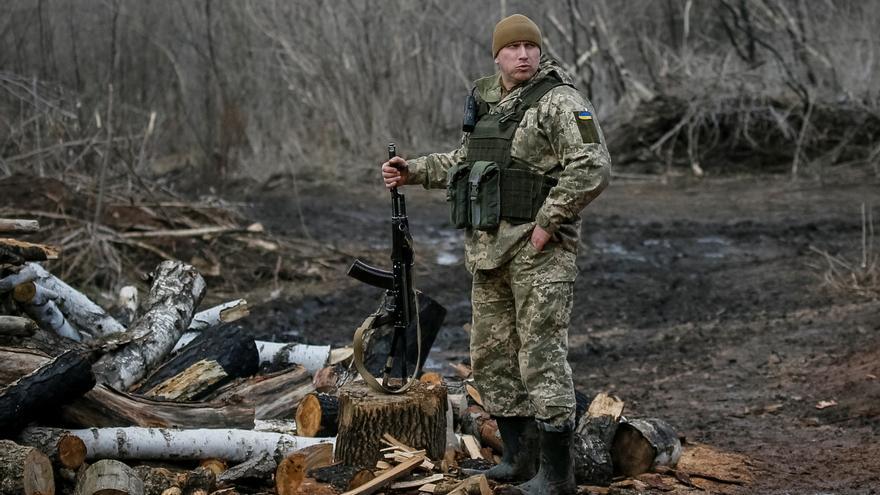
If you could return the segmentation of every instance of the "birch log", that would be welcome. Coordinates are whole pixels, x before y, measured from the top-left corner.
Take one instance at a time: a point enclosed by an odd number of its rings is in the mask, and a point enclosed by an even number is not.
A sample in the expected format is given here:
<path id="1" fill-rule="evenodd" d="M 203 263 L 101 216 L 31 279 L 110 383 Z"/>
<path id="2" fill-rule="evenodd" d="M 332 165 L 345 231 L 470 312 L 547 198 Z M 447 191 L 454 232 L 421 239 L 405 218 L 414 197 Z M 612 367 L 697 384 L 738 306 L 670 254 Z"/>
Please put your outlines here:
<path id="1" fill-rule="evenodd" d="M 123 460 L 198 460 L 206 458 L 218 458 L 233 462 L 242 462 L 246 459 L 268 453 L 277 461 L 299 449 L 320 443 L 335 443 L 335 438 L 316 439 L 266 432 L 259 432 L 248 430 L 222 429 L 201 429 L 183 430 L 128 427 L 130 428 L 116 428 L 71 430 L 71 434 L 78 436 L 85 442 L 89 459 L 109 458 Z"/>
<path id="2" fill-rule="evenodd" d="M 82 340 L 79 331 L 70 324 L 54 301 L 59 297 L 55 292 L 39 285 L 34 282 L 27 282 L 15 287 L 13 297 L 23 310 L 42 328 L 78 342 Z"/>
<path id="3" fill-rule="evenodd" d="M 14 435 L 35 417 L 57 412 L 59 406 L 76 398 L 90 390 L 95 384 L 89 361 L 82 353 L 75 351 L 67 351 L 27 375 L 23 376 L 0 390 L 0 436 Z"/>
<path id="4" fill-rule="evenodd" d="M 62 429 L 48 428 L 25 428 L 16 440 L 20 444 L 36 448 L 46 455 L 56 467 L 74 470 L 79 468 L 85 461 L 86 455 L 86 448 L 84 442 L 79 438 Z"/>
<path id="5" fill-rule="evenodd" d="M 97 385 L 91 391 L 69 404 L 61 407 L 61 416 L 68 423 L 83 427 L 116 427 L 123 426 L 197 428 L 209 428 L 224 427 L 249 429 L 254 427 L 254 408 L 244 404 L 193 402 L 184 403 L 153 400 L 115 390 L 105 385 Z"/>
<path id="6" fill-rule="evenodd" d="M 154 278 L 154 282 L 145 305 L 147 309 L 125 336 L 131 338 L 131 342 L 103 356 L 94 366 L 95 373 L 99 381 L 123 391 L 145 376 L 146 372 L 155 367 L 170 351 L 184 330 L 190 323 L 194 309 L 202 299 L 206 288 L 204 280 L 193 267 L 178 261 L 164 261 L 158 266 Z"/>
<path id="7" fill-rule="evenodd" d="M 7 275 L 4 278 L 0 279 L 0 293 L 4 293 L 12 290 L 17 286 L 27 282 L 31 282 L 37 279 L 37 273 L 33 266 L 40 266 L 30 263 L 14 268 L 14 272 Z"/>
<path id="8" fill-rule="evenodd" d="M 0 440 L 0 495 L 54 495 L 55 491 L 54 476 L 51 463 L 46 456 L 33 447 L 21 446 L 11 441 Z"/>
<path id="9" fill-rule="evenodd" d="M 26 265 L 35 272 L 37 276 L 36 284 L 52 291 L 58 295 L 56 302 L 59 308 L 73 325 L 97 337 L 126 331 L 125 327 L 108 315 L 106 311 L 83 294 L 56 277 L 40 265 L 35 263 L 30 263 Z"/>
<path id="10" fill-rule="evenodd" d="M 247 316 L 249 312 L 246 299 L 238 299 L 218 305 L 195 314 L 188 329 L 192 331 L 199 331 L 225 323 L 229 323 Z"/>
<path id="11" fill-rule="evenodd" d="M 0 232 L 6 233 L 7 232 L 13 232 L 17 233 L 22 232 L 35 232 L 39 230 L 39 222 L 36 220 L 22 219 L 12 219 L 2 218 L 0 221 Z"/>
<path id="12" fill-rule="evenodd" d="M 280 343 L 255 340 L 255 344 L 258 352 L 260 365 L 273 363 L 282 365 L 289 364 L 295 364 L 303 366 L 311 373 L 315 373 L 327 365 L 331 354 L 331 347 L 327 345 L 312 345 L 292 343 Z M 202 333 L 196 332 L 186 332 L 179 338 L 172 351 L 177 352 L 197 338 Z"/>

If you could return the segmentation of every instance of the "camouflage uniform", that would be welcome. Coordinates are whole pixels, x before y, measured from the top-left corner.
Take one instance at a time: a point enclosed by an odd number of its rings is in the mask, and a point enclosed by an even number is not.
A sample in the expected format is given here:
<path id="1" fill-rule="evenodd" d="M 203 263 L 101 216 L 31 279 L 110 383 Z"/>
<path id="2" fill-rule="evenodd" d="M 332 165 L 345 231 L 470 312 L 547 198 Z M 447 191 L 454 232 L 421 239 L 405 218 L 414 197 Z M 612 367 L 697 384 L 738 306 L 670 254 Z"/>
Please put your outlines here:
<path id="1" fill-rule="evenodd" d="M 500 416 L 534 416 L 549 427 L 562 427 L 573 422 L 575 404 L 570 366 L 567 361 L 567 332 L 577 271 L 575 263 L 580 233 L 580 211 L 604 189 L 610 177 L 610 160 L 601 131 L 596 122 L 579 122 L 578 113 L 584 111 L 594 114 L 591 103 L 571 86 L 556 86 L 527 110 L 513 137 L 511 155 L 529 164 L 533 172 L 549 175 L 558 180 L 541 207 L 534 222 L 513 225 L 502 219 L 497 231 L 467 230 L 465 245 L 466 264 L 473 277 L 472 295 L 473 315 L 470 350 L 475 379 L 490 413 Z M 534 77 L 503 96 L 500 75 L 496 74 L 476 81 L 476 87 L 481 99 L 489 105 L 490 113 L 510 111 L 525 88 L 554 72 L 564 83 L 571 80 L 553 60 L 545 57 Z M 465 134 L 461 148 L 451 152 L 432 154 L 409 161 L 410 183 L 421 183 L 427 188 L 447 187 L 447 169 L 467 160 L 467 138 Z M 531 245 L 530 237 L 536 223 L 553 236 L 540 253 Z"/>

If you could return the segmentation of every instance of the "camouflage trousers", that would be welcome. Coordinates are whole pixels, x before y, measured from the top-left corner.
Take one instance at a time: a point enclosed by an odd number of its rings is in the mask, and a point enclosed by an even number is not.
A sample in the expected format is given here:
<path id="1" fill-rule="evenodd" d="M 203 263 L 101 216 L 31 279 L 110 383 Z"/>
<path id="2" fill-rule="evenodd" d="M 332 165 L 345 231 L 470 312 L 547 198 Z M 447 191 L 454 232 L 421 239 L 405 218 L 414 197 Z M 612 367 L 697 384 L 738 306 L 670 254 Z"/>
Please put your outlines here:
<path id="1" fill-rule="evenodd" d="M 488 412 L 498 416 L 533 416 L 550 428 L 574 424 L 575 400 L 570 366 L 567 360 L 568 346 L 568 329 L 573 297 L 573 284 L 576 274 L 575 255 L 552 243 L 539 253 L 527 240 L 525 245 L 508 263 L 491 270 L 474 271 L 472 291 L 473 319 L 471 333 L 470 352 L 475 381 Z"/>

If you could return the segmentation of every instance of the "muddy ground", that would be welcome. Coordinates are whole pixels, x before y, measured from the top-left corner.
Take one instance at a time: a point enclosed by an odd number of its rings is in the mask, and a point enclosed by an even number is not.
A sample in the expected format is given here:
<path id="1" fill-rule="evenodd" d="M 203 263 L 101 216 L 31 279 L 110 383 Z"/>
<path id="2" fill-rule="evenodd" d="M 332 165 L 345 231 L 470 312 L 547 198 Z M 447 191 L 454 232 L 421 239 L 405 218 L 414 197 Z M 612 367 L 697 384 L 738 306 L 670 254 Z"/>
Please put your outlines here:
<path id="1" fill-rule="evenodd" d="M 706 444 L 721 451 L 742 454 L 747 485 L 717 484 L 710 489 L 733 493 L 877 493 L 880 480 L 880 297 L 834 291 L 820 282 L 824 260 L 811 246 L 855 261 L 861 257 L 861 202 L 875 203 L 875 217 L 880 217 L 880 182 L 873 178 L 838 179 L 835 183 L 792 182 L 786 177 L 704 179 L 674 178 L 663 182 L 618 180 L 584 213 L 583 238 L 570 335 L 570 356 L 577 388 L 588 394 L 609 390 L 626 401 L 626 416 L 660 416 L 676 427 L 690 444 Z M 360 256 L 380 265 L 387 265 L 389 199 L 377 183 L 349 189 L 313 184 L 298 184 L 299 196 L 286 187 L 249 194 L 247 214 L 281 237 L 319 239 L 339 262 L 338 273 L 318 283 L 285 285 L 270 298 L 264 291 L 251 297 L 267 301 L 254 310 L 253 321 L 265 337 L 294 337 L 303 342 L 349 344 L 354 327 L 377 306 L 378 290 L 344 279 L 349 256 Z M 467 325 L 470 319 L 469 277 L 461 262 L 461 234 L 448 227 L 443 192 L 407 188 L 407 200 L 417 253 L 417 285 L 450 311 L 427 366 L 450 374 L 449 362 L 467 362 Z M 834 401 L 835 405 L 818 409 L 820 401 Z"/>

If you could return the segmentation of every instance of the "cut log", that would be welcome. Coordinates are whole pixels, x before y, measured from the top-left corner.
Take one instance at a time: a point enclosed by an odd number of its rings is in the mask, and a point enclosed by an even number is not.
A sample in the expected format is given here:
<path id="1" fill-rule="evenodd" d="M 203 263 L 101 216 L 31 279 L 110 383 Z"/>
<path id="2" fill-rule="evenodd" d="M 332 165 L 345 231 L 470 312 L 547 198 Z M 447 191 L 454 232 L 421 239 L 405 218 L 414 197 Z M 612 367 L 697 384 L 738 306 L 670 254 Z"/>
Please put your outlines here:
<path id="1" fill-rule="evenodd" d="M 312 345 L 292 343 L 280 343 L 256 340 L 254 343 L 258 352 L 260 365 L 271 364 L 279 366 L 297 364 L 305 367 L 310 373 L 314 374 L 328 364 L 332 352 L 330 345 Z M 204 332 L 187 332 L 182 335 L 173 348 L 172 352 L 177 352 L 201 335 L 211 333 L 213 329 L 209 329 Z"/>
<path id="2" fill-rule="evenodd" d="M 145 379 L 138 392 L 148 397 L 154 397 L 172 400 L 197 400 L 207 396 L 222 386 L 238 378 L 250 376 L 258 371 L 258 355 L 252 338 L 238 324 L 226 324 L 211 331 L 203 333 L 172 358 L 163 364 Z"/>
<path id="3" fill-rule="evenodd" d="M 114 460 L 101 460 L 88 467 L 84 474 L 77 484 L 74 495 L 144 495 L 144 483 L 134 470 L 125 464 Z"/>
<path id="4" fill-rule="evenodd" d="M 54 475 L 51 462 L 46 455 L 32 447 L 18 445 L 12 441 L 0 440 L 0 495 L 54 495 L 55 491 Z"/>
<path id="5" fill-rule="evenodd" d="M 188 328 L 191 331 L 199 331 L 226 323 L 230 323 L 248 315 L 249 311 L 246 299 L 237 299 L 199 312 L 195 314 Z"/>
<path id="6" fill-rule="evenodd" d="M 46 455 L 54 465 L 63 468 L 74 470 L 78 469 L 85 461 L 87 452 L 84 442 L 79 438 L 64 430 L 45 428 L 27 428 L 20 433 L 16 441 L 20 444 L 36 448 Z"/>
<path id="7" fill-rule="evenodd" d="M 663 420 L 655 418 L 640 420 L 630 420 L 626 422 L 620 423 L 612 444 L 611 453 L 615 471 L 629 477 L 633 477 L 652 470 L 660 466 L 674 467 L 681 456 L 682 451 L 680 441 L 674 429 Z"/>
<path id="8" fill-rule="evenodd" d="M 218 482 L 225 484 L 230 484 L 251 481 L 262 481 L 268 479 L 276 472 L 278 465 L 273 454 L 266 452 L 251 457 L 243 462 L 231 467 L 218 476 Z"/>
<path id="9" fill-rule="evenodd" d="M 159 495 L 171 493 L 181 493 L 185 492 L 190 495 L 198 493 L 211 493 L 216 489 L 217 481 L 214 472 L 207 468 L 201 466 L 191 471 L 173 470 L 168 468 L 143 465 L 138 465 L 133 470 L 144 483 L 144 495 Z"/>
<path id="10" fill-rule="evenodd" d="M 53 246 L 31 243 L 8 238 L 0 238 L 0 263 L 20 264 L 30 261 L 41 261 L 58 259 L 60 253 L 60 249 Z"/>
<path id="11" fill-rule="evenodd" d="M 95 380 L 91 370 L 90 362 L 85 355 L 76 351 L 68 351 L 50 360 L 32 372 L 11 383 L 0 391 L 0 436 L 8 437 L 16 435 L 27 423 L 35 418 L 56 412 L 60 406 L 84 394 L 94 386 Z"/>
<path id="12" fill-rule="evenodd" d="M 0 347 L 0 386 L 8 384 L 30 373 L 51 360 L 49 356 L 39 351 L 24 348 Z"/>
<path id="13" fill-rule="evenodd" d="M 0 334 L 11 336 L 20 336 L 29 337 L 33 335 L 38 327 L 36 323 L 32 320 L 33 319 L 15 316 L 0 315 Z"/>
<path id="14" fill-rule="evenodd" d="M 503 443 L 501 439 L 496 420 L 491 417 L 481 406 L 475 404 L 468 407 L 461 416 L 461 433 L 473 435 L 477 439 L 479 444 L 490 447 L 496 452 L 500 454 L 503 452 Z"/>
<path id="15" fill-rule="evenodd" d="M 0 221 L 0 232 L 6 233 L 7 232 L 13 232 L 17 233 L 24 232 L 35 232 L 39 230 L 39 223 L 37 220 L 23 219 L 10 219 L 2 218 Z"/>
<path id="16" fill-rule="evenodd" d="M 164 261 L 157 267 L 153 285 L 145 305 L 147 309 L 129 331 L 120 335 L 120 340 L 127 340 L 126 344 L 104 355 L 94 366 L 95 373 L 99 381 L 120 390 L 125 390 L 137 381 L 143 378 L 147 371 L 154 368 L 171 350 L 185 328 L 189 325 L 194 309 L 205 294 L 205 282 L 193 267 L 178 261 Z"/>
<path id="17" fill-rule="evenodd" d="M 71 433 L 79 437 L 85 442 L 89 459 L 97 459 L 106 458 L 124 460 L 129 459 L 152 460 L 198 460 L 206 458 L 218 458 L 234 462 L 241 462 L 253 456 L 268 453 L 278 460 L 296 450 L 319 443 L 334 443 L 334 438 L 307 438 L 274 433 L 227 429 L 206 429 L 176 430 L 160 428 L 115 428 L 71 430 Z"/>
<path id="18" fill-rule="evenodd" d="M 611 452 L 611 446 L 625 405 L 619 398 L 601 392 L 594 399 L 587 410 L 578 423 L 575 431 L 573 451 L 576 478 L 578 482 L 583 484 L 604 485 L 610 484 L 614 473 L 614 469 Z"/>
<path id="19" fill-rule="evenodd" d="M 214 400 L 239 401 L 255 408 L 255 419 L 294 418 L 297 406 L 303 397 L 314 390 L 309 372 L 300 365 L 292 368 L 265 375 L 260 375 L 228 385 L 212 396 Z"/>
<path id="20" fill-rule="evenodd" d="M 427 357 L 446 316 L 446 309 L 437 302 L 423 293 L 418 293 L 419 321 L 421 328 L 421 353 L 419 353 L 416 322 L 412 322 L 406 330 L 406 340 L 407 346 L 406 353 L 407 369 L 410 375 L 417 366 L 420 370 Z M 381 327 L 374 329 L 364 341 L 364 363 L 368 371 L 375 376 L 381 376 L 387 358 L 391 350 L 391 344 L 393 333 L 393 326 L 386 325 Z M 400 366 L 394 366 L 390 377 L 401 378 L 401 371 Z M 417 364 L 417 358 L 420 354 L 421 358 Z"/>
<path id="21" fill-rule="evenodd" d="M 68 423 L 83 427 L 122 427 L 129 426 L 179 428 L 212 428 L 225 427 L 247 429 L 253 428 L 254 409 L 248 405 L 198 402 L 181 403 L 153 400 L 118 391 L 104 385 L 97 385 L 89 392 L 61 409 L 61 416 Z"/>
<path id="22" fill-rule="evenodd" d="M 220 475 L 228 469 L 228 465 L 224 460 L 220 459 L 204 459 L 199 462 L 200 467 L 204 467 L 214 473 L 215 477 Z"/>
<path id="23" fill-rule="evenodd" d="M 330 465 L 332 461 L 332 449 L 326 443 L 305 448 L 291 454 L 280 463 L 275 473 L 276 491 L 279 495 L 291 495 L 297 492 L 307 473 L 317 468 L 321 468 Z"/>
<path id="24" fill-rule="evenodd" d="M 379 394 L 361 382 L 348 384 L 340 390 L 339 414 L 336 459 L 348 465 L 363 466 L 373 466 L 380 457 L 382 435 L 387 433 L 417 449 L 424 449 L 431 459 L 441 459 L 445 450 L 446 416 L 445 411 L 447 403 L 445 386 L 428 386 L 418 383 L 404 394 L 396 395 Z"/>
<path id="25" fill-rule="evenodd" d="M 36 283 L 41 286 L 53 292 L 59 296 L 55 301 L 61 311 L 74 326 L 91 334 L 96 337 L 108 335 L 125 331 L 125 327 L 113 318 L 102 308 L 86 296 L 53 275 L 37 263 L 30 263 L 26 265 L 35 272 L 37 276 Z"/>
<path id="26" fill-rule="evenodd" d="M 70 324 L 54 301 L 59 295 L 33 282 L 27 282 L 15 287 L 13 291 L 13 297 L 22 309 L 42 328 L 78 342 L 82 340 L 79 331 Z"/>
<path id="27" fill-rule="evenodd" d="M 316 392 L 336 394 L 339 381 L 341 375 L 339 365 L 335 365 L 322 368 L 315 373 L 313 379 L 313 384 Z"/>
<path id="28" fill-rule="evenodd" d="M 11 273 L 0 279 L 0 293 L 4 293 L 12 290 L 17 286 L 29 282 L 35 281 L 38 277 L 37 273 L 33 266 L 40 266 L 30 263 L 23 265 L 10 268 Z"/>
<path id="29" fill-rule="evenodd" d="M 339 407 L 339 398 L 333 395 L 320 393 L 310 393 L 303 398 L 297 408 L 295 416 L 298 434 L 306 437 L 333 436 L 337 435 L 337 427 Z"/>

